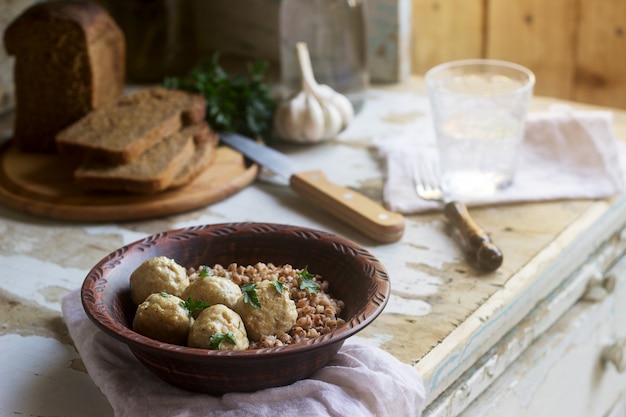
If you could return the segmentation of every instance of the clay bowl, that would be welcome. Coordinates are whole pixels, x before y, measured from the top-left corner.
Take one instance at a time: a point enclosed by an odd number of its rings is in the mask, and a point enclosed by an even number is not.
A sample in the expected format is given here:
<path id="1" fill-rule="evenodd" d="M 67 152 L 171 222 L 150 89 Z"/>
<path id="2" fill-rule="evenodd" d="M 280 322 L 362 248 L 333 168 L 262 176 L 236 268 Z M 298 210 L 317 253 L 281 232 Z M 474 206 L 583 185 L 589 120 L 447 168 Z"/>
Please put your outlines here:
<path id="1" fill-rule="evenodd" d="M 188 390 L 218 395 L 229 392 L 246 392 L 289 384 L 308 377 L 321 368 L 336 354 L 346 339 L 364 329 L 381 313 L 386 304 L 390 290 L 386 269 L 371 253 L 348 240 L 325 232 L 300 227 L 262 223 L 234 223 L 197 226 L 155 234 L 116 250 L 93 267 L 83 283 L 81 294 L 83 306 L 89 318 L 104 332 L 126 344 L 139 361 L 160 378 L 173 385 Z M 218 264 L 227 265 L 233 262 L 243 265 L 258 263 L 290 264 L 296 268 L 305 268 L 320 275 L 328 282 L 331 295 L 344 301 L 345 307 L 341 315 L 346 322 L 332 332 L 311 340 L 280 347 L 238 351 L 220 351 L 199 349 L 164 343 L 146 337 L 133 331 L 131 327 L 135 309 L 130 299 L 129 276 L 144 260 L 161 255 L 169 257 L 186 267 Z"/>

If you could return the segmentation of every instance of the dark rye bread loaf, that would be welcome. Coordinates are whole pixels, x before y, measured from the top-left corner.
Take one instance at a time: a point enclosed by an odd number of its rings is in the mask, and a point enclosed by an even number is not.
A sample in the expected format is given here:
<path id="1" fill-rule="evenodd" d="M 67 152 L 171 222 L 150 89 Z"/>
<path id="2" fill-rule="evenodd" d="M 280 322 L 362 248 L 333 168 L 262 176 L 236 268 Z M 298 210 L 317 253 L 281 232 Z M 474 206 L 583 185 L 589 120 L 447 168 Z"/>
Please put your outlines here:
<path id="1" fill-rule="evenodd" d="M 14 142 L 21 150 L 33 152 L 56 152 L 54 137 L 57 133 L 92 110 L 116 101 L 123 90 L 125 67 L 125 41 L 123 33 L 103 7 L 93 2 L 73 0 L 57 0 L 37 3 L 26 10 L 7 27 L 3 38 L 6 51 L 15 57 L 14 76 L 16 99 L 14 130 Z"/>
<path id="2" fill-rule="evenodd" d="M 111 163 L 127 163 L 136 158 L 163 138 L 181 129 L 182 126 L 199 122 L 204 120 L 206 109 L 206 102 L 202 96 L 177 90 L 171 90 L 158 87 L 152 87 L 139 90 L 121 98 L 114 104 L 97 109 L 62 131 L 56 137 L 58 150 L 63 155 L 78 156 Z"/>
<path id="3" fill-rule="evenodd" d="M 87 188 L 132 192 L 137 193 L 155 193 L 167 189 L 175 180 L 180 185 L 184 185 L 181 180 L 190 181 L 193 177 L 184 173 L 194 162 L 197 147 L 205 146 L 212 140 L 208 126 L 205 121 L 197 124 L 187 126 L 176 132 L 164 138 L 131 162 L 123 164 L 110 164 L 89 160 L 85 161 L 74 173 L 74 177 L 77 183 Z"/>

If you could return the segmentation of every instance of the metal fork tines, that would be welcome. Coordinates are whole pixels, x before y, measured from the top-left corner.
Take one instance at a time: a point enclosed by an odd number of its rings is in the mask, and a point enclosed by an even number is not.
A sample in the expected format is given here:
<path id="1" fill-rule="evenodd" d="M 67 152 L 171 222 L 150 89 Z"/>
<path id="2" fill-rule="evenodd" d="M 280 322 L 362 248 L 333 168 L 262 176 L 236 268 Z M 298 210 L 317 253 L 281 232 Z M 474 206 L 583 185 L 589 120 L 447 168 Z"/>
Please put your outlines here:
<path id="1" fill-rule="evenodd" d="M 420 158 L 417 163 L 413 165 L 413 176 L 416 191 L 419 197 L 425 200 L 443 201 L 443 192 L 440 183 L 440 177 L 437 164 L 432 161 Z"/>
<path id="2" fill-rule="evenodd" d="M 495 270 L 502 264 L 503 256 L 499 248 L 493 243 L 488 235 L 473 220 L 464 204 L 456 201 L 446 201 L 445 194 L 441 186 L 438 166 L 435 162 L 424 158 L 418 158 L 418 162 L 413 165 L 413 176 L 416 192 L 419 197 L 425 200 L 440 201 L 444 202 L 444 214 L 453 225 L 458 229 L 464 240 L 468 249 L 482 268 L 488 270 Z"/>

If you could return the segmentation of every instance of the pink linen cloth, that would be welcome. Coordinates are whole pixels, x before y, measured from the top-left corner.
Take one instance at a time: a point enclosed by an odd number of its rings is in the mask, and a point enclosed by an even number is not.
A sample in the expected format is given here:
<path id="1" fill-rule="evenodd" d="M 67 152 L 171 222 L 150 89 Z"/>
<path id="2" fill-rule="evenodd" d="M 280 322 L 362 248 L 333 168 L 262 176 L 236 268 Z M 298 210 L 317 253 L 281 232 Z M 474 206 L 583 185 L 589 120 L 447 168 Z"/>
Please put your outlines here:
<path id="1" fill-rule="evenodd" d="M 424 405 L 425 393 L 423 382 L 416 370 L 379 348 L 346 343 L 326 366 L 309 378 L 284 387 L 273 388 L 250 393 L 229 393 L 220 397 L 184 391 L 162 381 L 141 365 L 125 345 L 102 332 L 88 319 L 81 304 L 79 289 L 65 296 L 62 305 L 63 316 L 76 347 L 92 379 L 108 399 L 117 417 L 149 416 L 153 417 L 246 416 L 270 417 L 291 416 L 420 416 Z"/>
<path id="2" fill-rule="evenodd" d="M 568 199 L 594 199 L 611 197 L 626 192 L 626 145 L 615 140 L 612 128 L 612 113 L 608 111 L 592 110 L 574 110 L 567 106 L 559 105 L 542 112 L 531 112 L 527 119 L 524 138 L 514 183 L 506 189 L 483 200 L 464 201 L 470 206 Z M 391 210 L 407 214 L 428 211 L 439 207 L 439 203 L 421 200 L 415 193 L 412 165 L 421 157 L 436 159 L 437 155 L 434 130 L 429 118 L 424 118 L 402 131 L 393 135 L 375 138 L 374 143 L 386 166 L 386 177 L 382 199 Z"/>

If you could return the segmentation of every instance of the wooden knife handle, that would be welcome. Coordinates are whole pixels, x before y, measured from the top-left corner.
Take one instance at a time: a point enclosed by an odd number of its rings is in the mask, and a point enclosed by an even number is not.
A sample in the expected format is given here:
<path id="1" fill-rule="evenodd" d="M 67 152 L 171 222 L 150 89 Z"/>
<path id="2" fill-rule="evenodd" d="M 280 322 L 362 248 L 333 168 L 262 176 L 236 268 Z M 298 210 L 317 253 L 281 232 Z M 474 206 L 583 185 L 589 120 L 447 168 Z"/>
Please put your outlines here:
<path id="1" fill-rule="evenodd" d="M 400 214 L 388 210 L 378 203 L 355 191 L 330 182 L 321 171 L 314 171 L 302 172 L 292 175 L 290 179 L 290 186 L 299 195 L 375 240 L 384 243 L 389 243 L 397 241 L 402 237 L 404 230 L 404 217 Z"/>
<path id="2" fill-rule="evenodd" d="M 503 255 L 501 250 L 493 243 L 488 235 L 472 219 L 465 205 L 455 201 L 444 204 L 444 213 L 450 221 L 460 232 L 467 245 L 475 256 L 478 263 L 484 270 L 493 271 L 500 267 L 503 261 Z"/>

